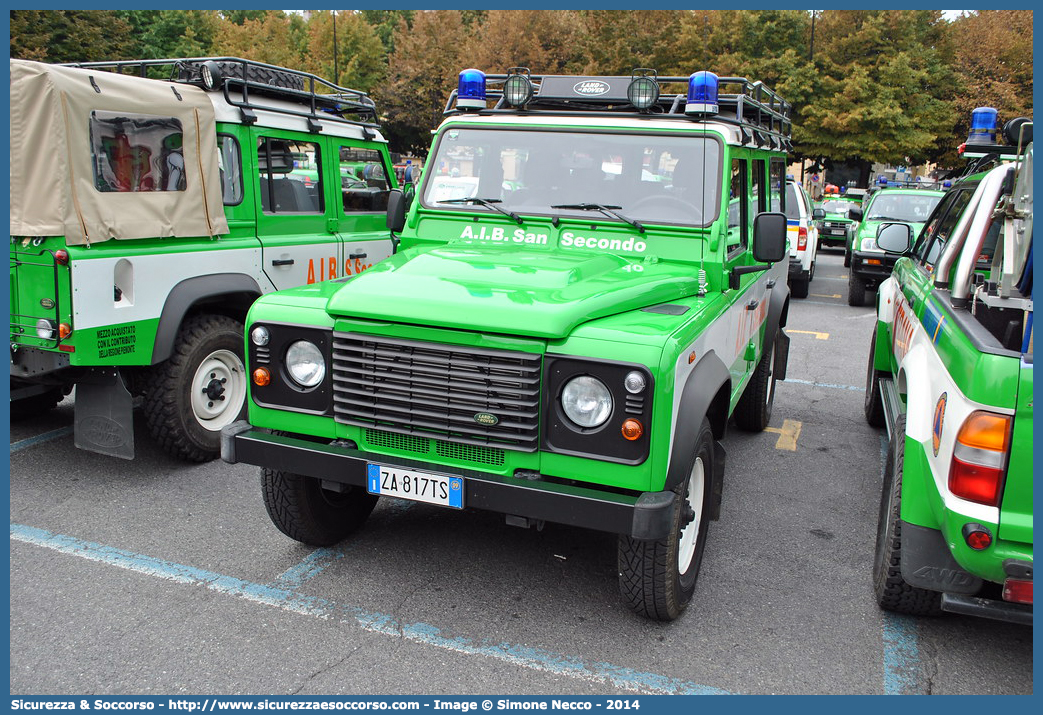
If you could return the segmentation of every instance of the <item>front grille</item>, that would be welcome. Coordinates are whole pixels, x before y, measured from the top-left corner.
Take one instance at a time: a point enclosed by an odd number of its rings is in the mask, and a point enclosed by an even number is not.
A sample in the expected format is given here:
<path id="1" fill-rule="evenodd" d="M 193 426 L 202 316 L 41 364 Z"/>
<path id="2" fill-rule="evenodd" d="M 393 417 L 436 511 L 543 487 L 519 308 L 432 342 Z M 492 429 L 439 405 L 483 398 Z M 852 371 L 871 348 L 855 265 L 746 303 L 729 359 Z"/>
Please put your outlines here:
<path id="1" fill-rule="evenodd" d="M 409 452 L 423 456 L 430 455 L 433 442 L 437 455 L 458 460 L 495 466 L 501 466 L 506 462 L 503 449 L 460 444 L 444 441 L 393 433 L 372 429 L 365 429 L 365 440 L 369 445 Z"/>
<path id="2" fill-rule="evenodd" d="M 334 333 L 333 356 L 334 409 L 337 422 L 403 435 L 432 438 L 458 444 L 532 452 L 537 449 L 541 355 L 373 337 L 346 333 Z M 439 446 L 439 455 L 469 458 L 447 453 Z"/>

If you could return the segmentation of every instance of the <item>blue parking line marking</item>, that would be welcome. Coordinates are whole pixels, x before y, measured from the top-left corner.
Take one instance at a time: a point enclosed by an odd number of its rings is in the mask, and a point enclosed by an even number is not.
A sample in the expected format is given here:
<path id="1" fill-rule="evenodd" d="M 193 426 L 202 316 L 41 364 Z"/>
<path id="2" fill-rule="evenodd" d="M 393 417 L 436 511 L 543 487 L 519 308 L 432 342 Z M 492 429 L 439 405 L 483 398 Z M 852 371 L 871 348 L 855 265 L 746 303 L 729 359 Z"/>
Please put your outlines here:
<path id="1" fill-rule="evenodd" d="M 10 452 L 13 453 L 69 435 L 73 433 L 73 427 L 65 427 L 11 443 Z"/>
<path id="2" fill-rule="evenodd" d="M 787 383 L 793 383 L 825 388 L 849 390 L 850 391 L 864 392 L 864 387 L 838 384 L 823 383 L 812 381 L 791 378 L 787 378 L 782 382 Z"/>
<path id="3" fill-rule="evenodd" d="M 318 548 L 307 556 L 298 564 L 286 570 L 275 579 L 271 585 L 292 590 L 299 588 L 307 581 L 317 576 L 336 560 L 344 557 L 345 553 L 341 550 L 326 548 Z"/>
<path id="4" fill-rule="evenodd" d="M 882 635 L 883 645 L 883 677 L 884 693 L 888 695 L 913 694 L 924 694 L 919 685 L 918 671 L 919 655 L 916 618 L 890 613 L 885 613 Z"/>
<path id="5" fill-rule="evenodd" d="M 357 625 L 366 631 L 462 654 L 489 658 L 528 669 L 612 686 L 631 692 L 651 694 L 731 694 L 726 690 L 601 662 L 586 663 L 580 658 L 529 646 L 481 641 L 444 634 L 435 626 L 423 623 L 402 623 L 388 615 L 297 593 L 291 589 L 255 583 L 225 575 L 67 536 L 28 526 L 12 523 L 10 527 L 11 539 L 141 574 L 185 585 L 197 586 L 262 605 L 273 606 L 293 613 L 326 619 L 335 618 L 343 623 Z"/>

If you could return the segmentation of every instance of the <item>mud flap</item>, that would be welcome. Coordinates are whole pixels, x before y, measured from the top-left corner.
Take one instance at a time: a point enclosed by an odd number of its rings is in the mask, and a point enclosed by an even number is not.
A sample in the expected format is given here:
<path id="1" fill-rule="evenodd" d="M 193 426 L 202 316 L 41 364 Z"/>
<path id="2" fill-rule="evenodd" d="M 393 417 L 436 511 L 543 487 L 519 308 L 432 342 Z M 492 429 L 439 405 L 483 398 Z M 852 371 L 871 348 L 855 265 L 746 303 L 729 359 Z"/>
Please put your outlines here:
<path id="1" fill-rule="evenodd" d="M 930 590 L 956 594 L 972 595 L 977 593 L 983 585 L 982 579 L 967 572 L 955 561 L 940 530 L 920 526 L 901 521 L 901 577 L 911 586 Z"/>
<path id="2" fill-rule="evenodd" d="M 776 380 L 785 380 L 788 362 L 788 355 L 790 344 L 790 339 L 784 329 L 780 328 L 776 338 L 775 355 L 773 369 L 773 374 Z"/>
<path id="3" fill-rule="evenodd" d="M 122 377 L 117 370 L 95 370 L 89 380 L 78 382 L 76 386 L 74 440 L 77 448 L 119 458 L 134 459 L 133 399 Z"/>
<path id="4" fill-rule="evenodd" d="M 714 471 L 715 477 L 714 482 L 711 488 L 711 502 L 709 506 L 709 518 L 714 521 L 719 520 L 723 490 L 723 478 L 725 471 L 726 452 L 720 441 L 715 440 L 714 445 Z"/>

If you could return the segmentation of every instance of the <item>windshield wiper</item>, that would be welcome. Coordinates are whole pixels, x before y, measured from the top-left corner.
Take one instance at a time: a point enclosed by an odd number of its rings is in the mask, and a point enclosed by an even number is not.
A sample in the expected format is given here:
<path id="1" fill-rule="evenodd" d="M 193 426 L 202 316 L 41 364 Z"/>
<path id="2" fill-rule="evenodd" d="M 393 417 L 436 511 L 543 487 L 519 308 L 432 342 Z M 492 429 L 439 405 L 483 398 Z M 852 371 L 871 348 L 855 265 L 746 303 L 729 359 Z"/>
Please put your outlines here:
<path id="1" fill-rule="evenodd" d="M 605 205 L 594 203 L 576 203 L 572 204 L 551 205 L 550 208 L 561 209 L 586 210 L 597 210 L 605 214 L 618 219 L 632 226 L 641 233 L 644 233 L 645 229 L 639 222 L 628 218 L 613 210 L 623 208 L 617 205 Z"/>
<path id="2" fill-rule="evenodd" d="M 523 223 L 522 219 L 518 215 L 512 211 L 506 210 L 496 205 L 503 202 L 499 199 L 490 199 L 475 197 L 468 198 L 448 199 L 438 201 L 437 203 L 446 204 L 455 204 L 476 203 L 495 210 L 507 216 L 518 223 L 519 225 Z"/>

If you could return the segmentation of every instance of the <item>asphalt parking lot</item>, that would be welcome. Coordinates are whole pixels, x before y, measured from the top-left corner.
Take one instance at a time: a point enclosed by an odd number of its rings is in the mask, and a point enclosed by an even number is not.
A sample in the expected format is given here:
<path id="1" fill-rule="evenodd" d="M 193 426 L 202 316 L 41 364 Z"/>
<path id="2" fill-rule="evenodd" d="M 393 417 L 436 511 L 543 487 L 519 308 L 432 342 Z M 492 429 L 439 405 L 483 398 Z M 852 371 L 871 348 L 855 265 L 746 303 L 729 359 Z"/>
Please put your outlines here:
<path id="1" fill-rule="evenodd" d="M 499 516 L 382 499 L 363 531 L 333 549 L 313 549 L 289 540 L 272 526 L 263 508 L 257 471 L 245 465 L 179 463 L 164 456 L 139 429 L 136 461 L 126 462 L 74 449 L 71 399 L 44 417 L 11 425 L 10 676 L 12 694 L 431 694 L 824 693 L 1032 693 L 1032 629 L 960 616 L 916 620 L 883 613 L 873 602 L 870 583 L 885 436 L 862 419 L 862 386 L 874 309 L 848 307 L 842 255 L 822 252 L 809 298 L 791 303 L 789 381 L 779 383 L 770 431 L 752 435 L 730 430 L 721 520 L 712 524 L 694 601 L 680 621 L 656 624 L 633 616 L 617 597 L 614 536 L 550 525 L 542 533 L 505 526 Z"/>

